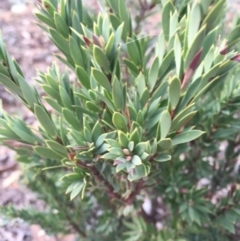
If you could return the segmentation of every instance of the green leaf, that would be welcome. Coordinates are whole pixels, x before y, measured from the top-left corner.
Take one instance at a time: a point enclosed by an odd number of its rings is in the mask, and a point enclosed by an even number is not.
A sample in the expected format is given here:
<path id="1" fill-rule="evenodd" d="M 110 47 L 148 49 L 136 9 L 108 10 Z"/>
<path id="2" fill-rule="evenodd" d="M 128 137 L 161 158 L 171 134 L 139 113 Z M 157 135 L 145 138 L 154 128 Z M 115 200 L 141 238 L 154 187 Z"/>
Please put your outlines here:
<path id="1" fill-rule="evenodd" d="M 96 152 L 99 152 L 95 154 L 99 154 L 104 153 L 110 148 L 110 145 L 105 143 L 104 142 L 106 137 L 106 133 L 105 133 L 101 135 L 97 138 L 97 139 L 95 143 L 95 146 L 98 148 Z"/>
<path id="2" fill-rule="evenodd" d="M 173 49 L 167 53 L 163 60 L 159 69 L 159 74 L 158 79 L 160 79 L 165 75 L 167 71 L 169 71 L 170 68 L 172 63 L 173 63 L 174 59 L 174 51 Z"/>
<path id="3" fill-rule="evenodd" d="M 170 39 L 169 38 L 170 32 L 170 17 L 172 12 L 172 15 L 175 11 L 175 9 L 171 1 L 168 1 L 165 5 L 162 12 L 162 27 L 165 39 L 166 40 Z"/>
<path id="4" fill-rule="evenodd" d="M 120 143 L 122 147 L 128 148 L 129 140 L 126 134 L 121 131 L 118 131 L 118 135 L 119 143 Z"/>
<path id="5" fill-rule="evenodd" d="M 240 24 L 238 24 L 229 34 L 227 37 L 228 42 L 227 43 L 228 48 L 229 48 L 238 41 L 239 41 L 240 35 Z"/>
<path id="6" fill-rule="evenodd" d="M 149 143 L 150 142 L 141 142 L 137 143 L 137 144 L 134 149 L 134 154 L 135 152 L 138 156 L 142 155 L 145 150 L 146 150 Z"/>
<path id="7" fill-rule="evenodd" d="M 130 152 L 132 152 L 134 148 L 135 143 L 132 141 L 131 140 L 128 144 L 128 148 Z"/>
<path id="8" fill-rule="evenodd" d="M 157 143 L 158 147 L 160 147 L 160 150 L 165 150 L 163 151 L 170 149 L 172 145 L 172 140 L 170 138 L 166 138 L 161 140 Z"/>
<path id="9" fill-rule="evenodd" d="M 224 4 L 225 6 L 226 0 L 219 0 L 211 9 L 208 13 L 204 20 L 203 19 L 202 25 L 206 24 L 207 26 L 207 31 L 208 31 L 214 28 L 216 24 L 219 20 L 219 16 L 220 18 L 223 8 Z"/>
<path id="10" fill-rule="evenodd" d="M 41 21 L 46 24 L 50 27 L 54 29 L 55 29 L 56 26 L 55 25 L 54 21 L 46 14 L 42 12 L 38 12 L 38 11 L 34 13 L 37 18 Z"/>
<path id="11" fill-rule="evenodd" d="M 161 126 L 161 139 L 165 138 L 169 132 L 171 125 L 171 117 L 168 111 L 166 110 L 162 112 L 160 120 Z"/>
<path id="12" fill-rule="evenodd" d="M 201 223 L 198 213 L 193 207 L 189 206 L 188 209 L 188 213 L 191 220 L 192 221 L 198 223 L 200 226 L 201 224 Z"/>
<path id="13" fill-rule="evenodd" d="M 116 168 L 116 173 L 117 173 L 125 169 L 126 169 L 127 163 L 120 163 L 122 164 L 118 164 Z"/>
<path id="14" fill-rule="evenodd" d="M 198 32 L 195 36 L 194 41 L 193 39 L 192 44 L 193 45 L 189 46 L 188 51 L 187 51 L 184 65 L 185 69 L 189 66 L 194 57 L 199 51 L 200 50 L 205 37 L 206 31 L 206 25 L 204 25 Z"/>
<path id="15" fill-rule="evenodd" d="M 123 26 L 121 21 L 117 16 L 113 14 L 109 14 L 110 20 L 112 25 L 115 30 L 117 30 L 122 24 L 123 28 L 122 33 L 122 38 L 125 43 L 128 34 L 127 33 L 126 28 L 123 27 L 125 26 Z"/>
<path id="16" fill-rule="evenodd" d="M 62 37 L 68 38 L 69 34 L 69 28 L 66 23 L 60 15 L 56 12 L 54 14 L 54 21 L 58 32 L 62 35 L 64 36 Z"/>
<path id="17" fill-rule="evenodd" d="M 123 150 L 121 148 L 115 147 L 110 147 L 108 151 L 116 156 L 120 157 L 118 156 L 124 156 Z"/>
<path id="18" fill-rule="evenodd" d="M 168 86 L 168 82 L 166 81 L 165 81 L 161 83 L 157 89 L 153 92 L 151 100 L 153 101 L 159 98 L 162 98 L 165 94 L 167 90 Z"/>
<path id="19" fill-rule="evenodd" d="M 119 9 L 118 11 L 119 7 L 118 0 L 107 0 L 108 3 L 112 9 L 115 13 L 119 13 Z"/>
<path id="20" fill-rule="evenodd" d="M 79 130 L 81 129 L 81 124 L 80 122 L 72 111 L 66 108 L 63 108 L 62 111 L 63 115 L 65 119 L 74 129 Z"/>
<path id="21" fill-rule="evenodd" d="M 156 56 L 158 56 L 159 62 L 161 65 L 163 58 L 163 57 L 165 53 L 165 47 L 164 36 L 163 34 L 159 34 L 158 40 L 156 44 L 155 51 Z"/>
<path id="22" fill-rule="evenodd" d="M 111 111 L 114 111 L 115 109 L 113 104 L 112 101 L 111 101 L 102 94 L 96 91 L 95 93 L 96 93 L 99 97 L 107 106 Z"/>
<path id="23" fill-rule="evenodd" d="M 188 123 L 197 112 L 198 111 L 195 111 L 191 112 L 187 114 L 174 125 L 173 124 L 171 130 L 173 131 L 177 131 L 182 127 Z"/>
<path id="24" fill-rule="evenodd" d="M 172 139 L 173 145 L 176 145 L 184 143 L 189 142 L 196 139 L 201 136 L 201 135 L 205 133 L 204 132 L 197 130 L 191 130 L 183 132 L 179 134 L 178 134 Z"/>
<path id="25" fill-rule="evenodd" d="M 110 71 L 110 67 L 109 67 L 110 65 L 108 60 L 106 56 L 103 52 L 98 46 L 94 45 L 93 50 L 93 56 L 101 68 L 103 68 L 104 73 L 105 72 L 109 72 Z"/>
<path id="26" fill-rule="evenodd" d="M 136 43 L 137 40 L 129 38 L 127 38 L 127 45 L 126 43 L 127 48 L 127 52 L 130 59 L 136 66 L 139 66 L 141 62 L 141 59 L 139 51 L 137 46 Z"/>
<path id="27" fill-rule="evenodd" d="M 180 102 L 178 106 L 176 107 L 180 110 L 183 110 L 185 108 L 195 95 L 198 90 L 200 85 L 201 85 L 201 78 L 203 77 L 200 77 L 197 79 L 192 83 L 191 84 L 183 96 L 183 97 Z"/>
<path id="28" fill-rule="evenodd" d="M 176 34 L 174 42 L 174 53 L 175 61 L 176 69 L 176 73 L 179 78 L 181 77 L 181 72 L 182 58 L 181 54 L 182 52 L 181 43 L 177 34 Z"/>
<path id="29" fill-rule="evenodd" d="M 172 126 L 174 126 L 187 114 L 195 107 L 195 103 L 190 103 L 192 104 L 189 104 L 186 108 L 182 109 L 181 110 L 175 117 L 172 122 Z"/>
<path id="30" fill-rule="evenodd" d="M 65 156 L 58 153 L 57 153 L 51 149 L 47 147 L 35 147 L 34 150 L 36 153 L 43 157 L 55 160 L 57 160 L 61 161 Z"/>
<path id="31" fill-rule="evenodd" d="M 171 160 L 171 156 L 169 155 L 160 155 L 154 158 L 154 160 L 158 162 L 165 162 Z"/>
<path id="32" fill-rule="evenodd" d="M 104 140 L 112 147 L 116 147 L 121 148 L 121 146 L 119 142 L 113 139 L 108 139 L 108 138 Z"/>
<path id="33" fill-rule="evenodd" d="M 55 152 L 60 154 L 66 157 L 68 157 L 68 153 L 66 147 L 62 145 L 55 141 L 51 140 L 46 140 L 46 142 L 47 146 L 55 151 Z"/>
<path id="34" fill-rule="evenodd" d="M 117 112 L 114 112 L 112 117 L 112 121 L 115 127 L 118 129 L 126 132 L 128 128 L 127 125 L 127 121 L 125 117 L 125 115 L 124 117 L 121 113 Z"/>
<path id="35" fill-rule="evenodd" d="M 62 105 L 61 97 L 60 96 L 58 92 L 54 89 L 48 85 L 41 85 L 41 86 L 46 93 L 54 99 L 60 104 Z"/>
<path id="36" fill-rule="evenodd" d="M 138 128 L 135 128 L 131 134 L 130 137 L 130 141 L 133 141 L 135 145 L 141 141 L 141 138 Z"/>
<path id="37" fill-rule="evenodd" d="M 5 66 L 3 66 L 3 65 L 0 61 L 0 74 L 5 75 L 7 77 L 9 75 L 8 71 L 7 71 Z"/>
<path id="38" fill-rule="evenodd" d="M 112 92 L 113 101 L 115 108 L 119 111 L 126 109 L 124 107 L 123 93 L 123 89 L 120 82 L 117 78 L 116 75 L 113 79 L 113 83 Z"/>
<path id="39" fill-rule="evenodd" d="M 111 93 L 112 92 L 112 88 L 110 83 L 105 74 L 97 69 L 93 68 L 92 69 L 92 74 L 94 78 L 99 84 L 100 85 L 104 88 L 109 92 Z"/>
<path id="40" fill-rule="evenodd" d="M 136 77 L 139 73 L 139 70 L 137 66 L 131 61 L 127 59 L 123 59 L 124 62 L 127 67 L 130 71 L 132 75 Z"/>
<path id="41" fill-rule="evenodd" d="M 143 74 L 142 73 L 141 71 L 140 73 L 137 77 L 136 79 L 137 89 L 140 97 L 141 95 L 142 97 L 143 92 L 144 92 L 146 87 L 145 78 Z"/>
<path id="42" fill-rule="evenodd" d="M 150 92 L 153 90 L 156 84 L 158 77 L 159 68 L 159 64 L 158 57 L 156 57 L 153 62 L 149 71 L 148 80 L 148 84 Z"/>
<path id="43" fill-rule="evenodd" d="M 35 104 L 34 108 L 34 112 L 39 122 L 42 126 L 49 134 L 53 136 L 57 136 L 57 133 L 55 125 L 54 125 L 52 120 L 50 116 L 47 112 L 44 107 Z"/>
<path id="44" fill-rule="evenodd" d="M 142 163 L 142 162 L 139 156 L 135 155 L 131 158 L 133 159 L 131 161 L 134 165 L 138 166 L 136 165 L 141 165 Z"/>
<path id="45" fill-rule="evenodd" d="M 134 168 L 133 174 L 129 173 L 128 178 L 129 181 L 132 181 L 137 180 L 146 176 L 148 173 L 146 166 L 143 164 L 141 165 L 135 166 L 135 170 Z"/>
<path id="46" fill-rule="evenodd" d="M 190 46 L 196 35 L 198 31 L 201 21 L 201 10 L 199 2 L 195 2 L 192 7 L 190 14 L 188 29 L 188 46 Z"/>
<path id="47" fill-rule="evenodd" d="M 46 10 L 52 18 L 53 16 L 54 18 L 54 13 L 56 10 L 56 5 L 54 4 L 53 6 L 53 1 L 49 0 L 51 1 L 43 0 L 42 1 L 44 6 Z"/>
<path id="48" fill-rule="evenodd" d="M 171 44 L 172 39 L 173 41 L 173 35 L 177 32 L 178 28 L 178 16 L 179 18 L 178 10 L 177 12 L 176 9 L 174 13 L 171 13 L 170 18 L 170 22 L 169 37 L 169 47 Z"/>
<path id="49" fill-rule="evenodd" d="M 148 88 L 146 87 L 143 92 L 140 98 L 141 105 L 144 106 L 145 106 L 145 104 L 149 101 L 150 97 L 150 94 Z"/>
<path id="50" fill-rule="evenodd" d="M 171 106 L 172 111 L 174 109 L 175 109 L 179 101 L 181 93 L 181 84 L 179 78 L 175 77 L 170 81 L 169 86 L 169 99 Z"/>
<path id="51" fill-rule="evenodd" d="M 142 110 L 140 110 L 137 115 L 136 122 L 137 120 L 137 124 L 138 123 L 142 126 L 144 122 L 144 116 Z"/>
<path id="52" fill-rule="evenodd" d="M 48 83 L 51 88 L 55 90 L 58 90 L 59 84 L 58 80 L 55 79 L 57 78 L 55 78 L 50 74 L 45 74 L 45 82 L 46 86 L 47 84 Z M 47 83 L 46 82 L 47 80 Z"/>
<path id="53" fill-rule="evenodd" d="M 115 41 L 114 36 L 115 38 L 114 33 L 112 33 L 109 38 L 105 48 L 106 50 L 106 56 L 111 59 L 112 57 L 113 50 L 114 44 L 114 39 Z"/>
<path id="54" fill-rule="evenodd" d="M 97 105 L 94 103 L 90 101 L 87 101 L 86 104 L 87 109 L 91 111 L 99 113 L 99 109 Z"/>
<path id="55" fill-rule="evenodd" d="M 73 190 L 71 192 L 70 196 L 70 200 L 73 200 L 81 191 L 82 193 L 81 198 L 83 198 L 84 192 L 85 186 L 86 188 L 86 183 L 82 182 L 83 181 L 79 181 L 75 183 L 73 184 L 75 184 Z"/>
<path id="56" fill-rule="evenodd" d="M 94 142 L 96 142 L 98 138 L 99 138 L 102 133 L 102 131 L 101 126 L 99 121 L 97 121 L 93 128 L 92 133 L 92 138 Z"/>
<path id="57" fill-rule="evenodd" d="M 217 222 L 220 226 L 226 230 L 230 231 L 229 232 L 234 234 L 235 233 L 235 229 L 233 223 L 232 223 L 223 215 L 221 216 L 219 217 L 221 218 L 218 218 Z"/>
<path id="58" fill-rule="evenodd" d="M 1 73 L 0 74 L 0 83 L 4 85 L 9 91 L 16 95 L 20 97 L 24 97 L 23 96 L 21 89 L 9 78 Z"/>
<path id="59" fill-rule="evenodd" d="M 103 155 L 102 154 L 101 159 L 105 159 L 114 160 L 119 157 L 119 156 L 112 153 L 107 153 Z"/>
<path id="60" fill-rule="evenodd" d="M 21 128 L 21 126 L 18 127 L 14 122 L 13 125 L 10 125 L 10 129 L 11 127 L 12 131 L 14 131 L 16 135 L 20 137 L 22 141 L 23 140 L 25 142 L 33 144 L 36 144 L 37 141 L 33 134 L 34 133 L 32 133 L 28 131 L 27 132 L 25 128 Z"/>
<path id="61" fill-rule="evenodd" d="M 61 36 L 57 31 L 53 29 L 49 29 L 50 34 L 53 41 L 56 45 L 61 51 L 62 52 L 67 56 L 71 56 L 70 50 L 69 47 L 68 41 Z"/>
<path id="62" fill-rule="evenodd" d="M 128 35 L 131 35 L 131 20 L 129 16 L 128 8 L 126 4 L 126 1 L 118 1 L 118 11 L 120 18 L 124 23 L 124 28 L 125 28 Z"/>
<path id="63" fill-rule="evenodd" d="M 200 2 L 204 15 L 207 14 L 207 13 L 209 9 L 209 7 L 212 2 L 212 0 L 203 0 L 205 1 L 200 1 Z"/>
<path id="64" fill-rule="evenodd" d="M 77 65 L 81 67 L 85 66 L 85 64 L 80 44 L 79 46 L 77 42 L 72 36 L 70 36 L 69 45 L 70 50 L 72 58 L 73 58 L 75 65 L 75 66 Z"/>
<path id="65" fill-rule="evenodd" d="M 90 89 L 91 88 L 89 74 L 87 74 L 87 72 L 80 66 L 76 66 L 76 72 L 78 79 L 83 86 L 87 89 Z"/>
<path id="66" fill-rule="evenodd" d="M 34 104 L 38 104 L 38 97 L 36 91 L 33 91 L 35 90 L 31 88 L 24 78 L 20 75 L 19 76 L 18 81 L 24 97 L 26 100 L 28 104 L 31 109 L 34 109 Z"/>
<path id="67" fill-rule="evenodd" d="M 66 107 L 68 109 L 74 109 L 72 108 L 72 104 L 73 104 L 71 99 L 69 95 L 65 89 L 61 86 L 60 85 L 59 90 L 60 96 L 63 104 L 65 108 Z"/>

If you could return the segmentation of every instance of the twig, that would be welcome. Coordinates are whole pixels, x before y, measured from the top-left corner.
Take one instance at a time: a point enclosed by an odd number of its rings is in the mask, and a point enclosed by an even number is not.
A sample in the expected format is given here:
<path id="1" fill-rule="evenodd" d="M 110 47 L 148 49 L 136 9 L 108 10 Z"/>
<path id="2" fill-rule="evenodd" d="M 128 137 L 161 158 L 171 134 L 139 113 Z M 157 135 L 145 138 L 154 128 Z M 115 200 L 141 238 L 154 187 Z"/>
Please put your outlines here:
<path id="1" fill-rule="evenodd" d="M 137 183 L 135 189 L 126 200 L 125 199 L 126 204 L 131 205 L 134 201 L 136 197 L 139 193 L 143 187 L 144 186 L 144 182 L 142 179 L 141 181 Z"/>
<path id="2" fill-rule="evenodd" d="M 107 190 L 108 194 L 110 197 L 115 199 L 121 202 L 121 203 L 125 203 L 121 196 L 117 193 L 115 193 L 114 189 L 111 185 L 100 173 L 95 166 L 89 166 L 82 162 L 78 160 L 77 163 L 78 166 L 83 168 L 89 170 L 92 175 L 99 181 L 104 185 Z"/>
<path id="3" fill-rule="evenodd" d="M 140 28 L 140 22 L 141 24 L 140 18 L 141 20 L 145 18 L 146 12 L 152 10 L 152 8 L 154 8 L 156 4 L 155 3 L 149 4 L 148 4 L 146 0 L 144 0 L 144 2 L 141 0 L 139 0 L 140 10 L 139 15 L 137 15 L 135 19 L 136 21 L 136 26 L 134 30 L 135 33 L 138 33 Z"/>
<path id="4" fill-rule="evenodd" d="M 89 166 L 79 160 L 78 159 L 77 164 L 78 166 L 88 170 L 96 179 L 104 185 L 107 191 L 107 194 L 112 198 L 117 200 L 123 204 L 126 205 L 131 205 L 134 201 L 136 197 L 144 186 L 144 181 L 142 180 L 139 182 L 137 184 L 134 191 L 125 199 L 118 193 L 115 192 L 113 187 L 100 173 L 95 166 Z"/>
<path id="5" fill-rule="evenodd" d="M 73 221 L 71 216 L 70 215 L 67 211 L 68 210 L 66 206 L 61 200 L 56 192 L 54 195 L 52 195 L 54 199 L 59 206 L 61 210 L 62 210 L 64 215 L 67 219 L 74 230 L 80 235 L 84 238 L 87 238 L 87 236 L 85 232 L 80 228 L 78 224 Z M 49 185 L 49 180 L 42 174 L 40 174 L 40 177 L 42 181 L 50 187 L 52 185 Z"/>
<path id="6" fill-rule="evenodd" d="M 15 161 L 14 163 L 3 168 L 0 168 L 0 174 L 4 173 L 4 172 L 12 170 L 16 168 L 17 167 L 17 163 Z"/>

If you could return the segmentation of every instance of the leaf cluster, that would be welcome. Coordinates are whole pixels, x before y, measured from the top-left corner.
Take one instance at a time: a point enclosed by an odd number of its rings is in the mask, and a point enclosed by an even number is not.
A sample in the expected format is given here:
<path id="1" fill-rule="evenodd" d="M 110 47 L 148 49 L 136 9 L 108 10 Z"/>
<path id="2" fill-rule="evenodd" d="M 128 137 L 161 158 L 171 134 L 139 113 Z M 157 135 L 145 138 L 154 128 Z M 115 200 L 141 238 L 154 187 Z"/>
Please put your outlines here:
<path id="1" fill-rule="evenodd" d="M 56 57 L 62 61 L 69 70 L 64 72 L 55 64 L 45 72 L 39 72 L 36 81 L 45 94 L 40 95 L 36 87 L 29 84 L 15 60 L 9 56 L 1 39 L 0 42 L 0 83 L 26 106 L 34 115 L 39 125 L 37 129 L 28 125 L 20 118 L 11 116 L 2 109 L 0 115 L 0 139 L 3 144 L 15 150 L 18 155 L 18 161 L 28 168 L 22 177 L 27 180 L 29 187 L 37 192 L 50 208 L 49 219 L 42 213 L 19 211 L 9 208 L 9 216 L 18 215 L 31 222 L 33 220 L 57 233 L 63 225 L 62 233 L 74 230 L 84 240 L 126 240 L 130 241 L 161 240 L 198 240 L 201 236 L 211 241 L 211 233 L 222 234 L 228 241 L 236 237 L 240 211 L 239 200 L 239 171 L 236 164 L 239 153 L 239 126 L 238 122 L 240 93 L 239 78 L 239 54 L 234 48 L 240 38 L 239 30 L 240 24 L 239 19 L 235 20 L 231 28 L 223 39 L 222 18 L 226 11 L 226 0 L 174 1 L 166 0 L 141 3 L 142 8 L 150 9 L 158 7 L 162 17 L 161 30 L 157 38 L 142 35 L 135 29 L 126 2 L 122 0 L 106 0 L 105 5 L 97 16 L 92 16 L 79 0 L 42 0 L 35 15 L 39 20 L 39 24 L 59 50 Z M 151 212 L 146 212 L 141 205 L 145 198 L 151 199 Z M 55 229 L 48 223 L 54 218 L 51 212 L 58 209 L 56 217 L 58 224 Z M 220 191 L 225 188 L 226 195 L 214 201 Z M 200 186 L 202 180 L 208 180 L 206 185 Z M 164 211 L 158 213 L 160 202 Z M 75 74 L 74 81 L 70 77 L 69 72 Z M 157 229 L 158 225 L 162 226 L 162 232 Z"/>

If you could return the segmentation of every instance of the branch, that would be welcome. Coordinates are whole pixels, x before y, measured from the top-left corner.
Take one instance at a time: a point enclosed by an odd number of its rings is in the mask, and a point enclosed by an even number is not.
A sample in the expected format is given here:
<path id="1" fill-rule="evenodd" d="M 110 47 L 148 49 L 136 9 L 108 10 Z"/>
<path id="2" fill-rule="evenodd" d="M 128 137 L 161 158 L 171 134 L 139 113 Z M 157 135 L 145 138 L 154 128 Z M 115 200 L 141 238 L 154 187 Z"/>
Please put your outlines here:
<path id="1" fill-rule="evenodd" d="M 140 29 L 140 25 L 141 21 L 145 18 L 146 12 L 150 11 L 151 10 L 155 7 L 156 3 L 148 4 L 146 0 L 144 0 L 144 3 L 142 0 L 138 0 L 140 6 L 140 10 L 139 15 L 137 15 L 135 19 L 136 23 L 136 26 L 134 30 L 135 33 L 138 33 Z"/>
<path id="2" fill-rule="evenodd" d="M 77 164 L 78 166 L 88 170 L 96 179 L 104 185 L 107 191 L 107 194 L 112 198 L 117 200 L 123 204 L 126 205 L 131 205 L 134 201 L 136 197 L 144 186 L 144 181 L 142 180 L 139 182 L 137 184 L 134 191 L 125 199 L 118 193 L 115 192 L 113 187 L 101 174 L 95 166 L 89 166 L 79 160 L 78 159 Z"/>
<path id="3" fill-rule="evenodd" d="M 144 182 L 142 179 L 141 181 L 137 183 L 135 189 L 129 196 L 125 201 L 127 205 L 131 205 L 134 201 L 136 197 L 140 192 L 144 186 Z"/>
<path id="4" fill-rule="evenodd" d="M 55 189 L 56 194 L 55 192 L 52 196 L 57 204 L 58 204 L 59 208 L 62 210 L 64 215 L 69 222 L 72 228 L 80 235 L 84 238 L 87 238 L 87 236 L 85 232 L 81 229 L 77 223 L 72 220 L 71 214 L 70 214 L 67 212 L 68 208 L 61 200 L 61 198 L 59 198 L 58 193 L 56 191 L 58 189 Z M 42 173 L 38 176 L 40 176 L 42 182 L 44 183 L 49 187 L 53 186 L 50 184 L 48 179 Z"/>
<path id="5" fill-rule="evenodd" d="M 77 163 L 78 166 L 88 170 L 94 177 L 104 185 L 107 190 L 107 192 L 110 197 L 115 199 L 125 204 L 125 202 L 123 198 L 117 193 L 114 192 L 114 188 L 112 186 L 100 173 L 95 166 L 88 166 L 84 163 L 78 160 Z"/>

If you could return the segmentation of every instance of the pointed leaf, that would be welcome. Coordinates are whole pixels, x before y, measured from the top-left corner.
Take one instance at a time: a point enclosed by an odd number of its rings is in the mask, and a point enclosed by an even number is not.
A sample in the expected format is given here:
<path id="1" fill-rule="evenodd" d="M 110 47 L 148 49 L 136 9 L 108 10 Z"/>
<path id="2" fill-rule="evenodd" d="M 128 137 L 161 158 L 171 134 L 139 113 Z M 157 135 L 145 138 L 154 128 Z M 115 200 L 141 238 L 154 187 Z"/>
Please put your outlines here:
<path id="1" fill-rule="evenodd" d="M 50 116 L 47 112 L 44 107 L 35 104 L 34 108 L 34 112 L 39 122 L 42 126 L 49 134 L 53 136 L 57 136 L 57 133 L 55 125 L 54 125 L 52 120 Z"/>
<path id="2" fill-rule="evenodd" d="M 55 160 L 59 160 L 59 161 L 61 160 L 66 156 L 59 154 L 51 149 L 47 147 L 35 147 L 34 149 L 36 153 L 43 157 Z"/>
<path id="3" fill-rule="evenodd" d="M 124 102 L 123 99 L 123 89 L 120 82 L 117 78 L 116 75 L 113 80 L 112 94 L 113 98 L 113 102 L 116 109 L 119 110 L 119 111 L 124 109 L 123 102 Z"/>
<path id="4" fill-rule="evenodd" d="M 169 99 L 171 106 L 171 108 L 172 110 L 176 108 L 177 104 L 178 104 L 181 93 L 181 85 L 180 80 L 176 77 L 175 77 L 170 81 L 169 88 Z"/>
<path id="5" fill-rule="evenodd" d="M 99 84 L 100 85 L 104 88 L 109 92 L 113 91 L 112 90 L 111 84 L 110 83 L 105 74 L 97 69 L 92 68 L 94 69 L 92 69 L 92 74 L 94 78 Z"/>
<path id="6" fill-rule="evenodd" d="M 171 117 L 168 111 L 166 109 L 161 115 L 160 121 L 161 125 L 161 139 L 165 138 L 169 132 L 171 125 Z"/>
<path id="7" fill-rule="evenodd" d="M 110 65 L 108 60 L 106 56 L 103 52 L 101 48 L 100 50 L 100 47 L 99 47 L 95 45 L 94 44 L 93 51 L 93 56 L 101 68 L 103 68 L 104 73 L 105 72 L 109 72 L 110 71 L 110 67 L 109 67 Z"/>
<path id="8" fill-rule="evenodd" d="M 196 139 L 201 136 L 201 135 L 205 133 L 204 132 L 197 130 L 188 130 L 190 131 L 186 131 L 181 133 L 177 135 L 172 139 L 173 143 L 173 145 L 176 145 L 184 143 L 189 142 Z"/>
<path id="9" fill-rule="evenodd" d="M 116 128 L 118 128 L 118 129 L 123 131 L 127 131 L 128 127 L 127 129 L 127 121 L 125 117 L 120 113 L 118 112 L 114 112 L 112 119 L 112 121 Z"/>
<path id="10" fill-rule="evenodd" d="M 118 135 L 119 143 L 120 143 L 122 147 L 128 148 L 129 140 L 126 134 L 121 131 L 118 131 Z"/>
<path id="11" fill-rule="evenodd" d="M 170 149 L 172 145 L 172 140 L 170 138 L 166 138 L 161 140 L 157 143 L 158 147 L 160 147 L 160 150 L 165 150 L 163 151 Z"/>
<path id="12" fill-rule="evenodd" d="M 78 79 L 80 82 L 86 89 L 90 89 L 91 88 L 90 84 L 90 80 L 89 76 L 85 70 L 80 66 L 76 66 L 76 72 Z"/>
<path id="13" fill-rule="evenodd" d="M 156 57 L 153 62 L 149 71 L 148 79 L 148 83 L 150 92 L 153 90 L 157 81 L 159 69 L 159 64 L 158 57 Z"/>
<path id="14" fill-rule="evenodd" d="M 160 155 L 154 158 L 154 160 L 158 162 L 165 162 L 171 160 L 171 156 L 169 155 Z"/>
<path id="15" fill-rule="evenodd" d="M 135 155 L 134 155 L 131 161 L 134 165 L 141 165 L 142 163 L 142 162 L 139 156 Z"/>

